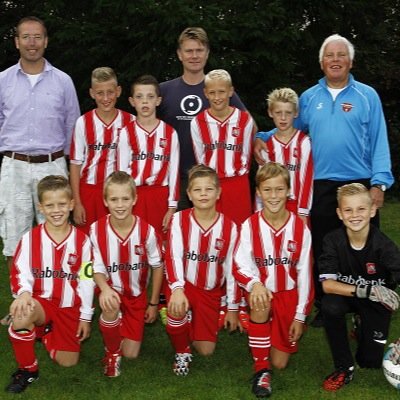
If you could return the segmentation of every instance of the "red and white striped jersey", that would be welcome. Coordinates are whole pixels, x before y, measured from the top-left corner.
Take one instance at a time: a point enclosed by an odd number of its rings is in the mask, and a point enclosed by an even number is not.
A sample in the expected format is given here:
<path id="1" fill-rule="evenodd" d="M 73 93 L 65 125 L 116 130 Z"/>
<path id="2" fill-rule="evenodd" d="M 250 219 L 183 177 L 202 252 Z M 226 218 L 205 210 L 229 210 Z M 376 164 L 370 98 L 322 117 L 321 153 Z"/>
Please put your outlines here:
<path id="1" fill-rule="evenodd" d="M 255 282 L 261 282 L 274 293 L 297 288 L 299 297 L 296 312 L 296 319 L 303 321 L 311 310 L 314 292 L 311 258 L 311 233 L 300 217 L 291 213 L 286 223 L 278 230 L 274 229 L 266 220 L 261 210 L 254 214 L 243 223 L 234 254 L 234 265 L 233 269 L 234 275 L 239 284 L 249 292 Z"/>
<path id="2" fill-rule="evenodd" d="M 298 213 L 302 215 L 309 215 L 312 203 L 313 189 L 313 163 L 311 151 L 311 144 L 309 136 L 298 129 L 288 143 L 282 143 L 274 134 L 266 141 L 267 153 L 263 152 L 263 155 L 266 162 L 272 161 L 280 163 L 286 166 L 290 174 L 291 187 L 290 192 L 290 199 L 296 201 L 298 209 Z M 257 208 L 262 208 L 262 206 Z"/>
<path id="3" fill-rule="evenodd" d="M 234 108 L 230 116 L 221 122 L 212 116 L 208 110 L 204 110 L 191 121 L 191 134 L 195 156 L 198 163 L 204 164 L 216 170 L 219 177 L 224 178 L 236 176 L 241 176 L 248 173 L 251 163 L 252 135 L 254 124 L 253 120 L 248 112 Z"/>
<path id="4" fill-rule="evenodd" d="M 94 185 L 103 184 L 108 175 L 116 170 L 116 153 L 118 145 L 118 139 L 120 130 L 130 121 L 135 118 L 132 114 L 119 110 L 114 120 L 109 124 L 104 123 L 95 111 L 97 110 L 91 110 L 78 118 L 74 130 L 71 144 L 70 155 L 70 163 L 78 165 L 82 165 L 81 172 L 81 181 L 85 183 Z"/>
<path id="5" fill-rule="evenodd" d="M 90 320 L 93 314 L 92 302 L 93 302 L 94 285 L 92 269 L 92 256 L 90 240 L 84 233 L 72 226 L 69 235 L 60 243 L 56 243 L 48 233 L 44 224 L 40 224 L 24 234 L 18 245 L 14 256 L 10 282 L 13 295 L 17 296 L 27 291 L 33 295 L 50 301 L 60 308 L 66 308 L 80 305 L 81 319 Z"/>
<path id="6" fill-rule="evenodd" d="M 168 207 L 177 207 L 177 203 L 179 198 L 179 162 L 180 154 L 178 137 L 176 132 L 173 127 L 160 120 L 156 128 L 150 132 L 146 131 L 137 121 L 133 121 L 121 130 L 119 147 L 118 152 L 118 169 L 129 173 L 134 179 L 137 186 L 150 185 L 169 186 Z"/>
<path id="7" fill-rule="evenodd" d="M 233 249 L 237 238 L 237 229 L 235 224 L 220 212 L 217 220 L 209 229 L 205 230 L 197 222 L 192 208 L 173 214 L 167 241 L 166 256 L 165 264 L 168 282 L 171 290 L 185 286 L 186 281 L 201 289 L 210 290 L 223 286 L 226 280 L 227 300 L 230 309 L 237 309 L 237 287 L 232 274 Z"/>
<path id="8" fill-rule="evenodd" d="M 110 214 L 91 224 L 90 232 L 90 236 L 93 246 L 94 258 L 93 267 L 94 273 L 102 273 L 109 278 L 111 287 L 122 295 L 129 297 L 135 297 L 140 295 L 146 288 L 150 277 L 149 268 L 158 268 L 162 267 L 162 258 L 161 247 L 155 232 L 154 228 L 142 219 L 136 216 L 136 220 L 132 230 L 126 238 L 121 238 L 110 223 Z"/>

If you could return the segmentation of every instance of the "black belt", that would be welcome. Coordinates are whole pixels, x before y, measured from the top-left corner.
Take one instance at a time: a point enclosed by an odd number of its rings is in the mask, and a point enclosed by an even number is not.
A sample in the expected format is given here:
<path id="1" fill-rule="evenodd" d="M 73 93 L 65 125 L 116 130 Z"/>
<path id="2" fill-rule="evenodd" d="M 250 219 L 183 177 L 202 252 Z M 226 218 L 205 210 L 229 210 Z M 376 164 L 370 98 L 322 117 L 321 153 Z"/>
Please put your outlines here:
<path id="1" fill-rule="evenodd" d="M 31 163 L 38 163 L 51 162 L 64 156 L 64 154 L 63 150 L 61 150 L 54 153 L 41 155 L 29 155 L 8 151 L 3 152 L 3 155 L 10 158 L 17 160 L 26 162 Z"/>

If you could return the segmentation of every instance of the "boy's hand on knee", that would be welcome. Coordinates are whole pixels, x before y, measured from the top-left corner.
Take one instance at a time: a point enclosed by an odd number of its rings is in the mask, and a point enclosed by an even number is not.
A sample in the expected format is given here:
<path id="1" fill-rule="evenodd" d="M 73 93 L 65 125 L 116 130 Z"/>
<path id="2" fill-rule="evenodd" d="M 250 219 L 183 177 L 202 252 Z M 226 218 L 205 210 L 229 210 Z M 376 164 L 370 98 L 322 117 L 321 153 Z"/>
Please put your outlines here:
<path id="1" fill-rule="evenodd" d="M 260 282 L 256 282 L 253 286 L 249 295 L 249 305 L 252 310 L 259 311 L 263 311 L 267 309 L 273 297 L 272 292 L 268 289 Z"/>
<path id="2" fill-rule="evenodd" d="M 91 330 L 91 325 L 90 321 L 85 321 L 81 320 L 79 323 L 77 332 L 76 336 L 79 338 L 79 342 L 81 342 L 88 338 L 89 338 Z"/>
<path id="3" fill-rule="evenodd" d="M 13 319 L 21 319 L 25 318 L 34 311 L 35 304 L 33 298 L 29 292 L 24 292 L 15 299 L 12 303 L 10 307 L 10 313 Z"/>
<path id="4" fill-rule="evenodd" d="M 118 310 L 121 302 L 120 298 L 117 292 L 110 287 L 107 287 L 102 290 L 99 297 L 99 303 L 101 308 L 106 312 L 112 312 Z"/>
<path id="5" fill-rule="evenodd" d="M 177 288 L 172 292 L 169 303 L 168 304 L 168 311 L 172 316 L 177 318 L 181 318 L 186 314 L 189 309 L 189 302 L 182 288 Z"/>

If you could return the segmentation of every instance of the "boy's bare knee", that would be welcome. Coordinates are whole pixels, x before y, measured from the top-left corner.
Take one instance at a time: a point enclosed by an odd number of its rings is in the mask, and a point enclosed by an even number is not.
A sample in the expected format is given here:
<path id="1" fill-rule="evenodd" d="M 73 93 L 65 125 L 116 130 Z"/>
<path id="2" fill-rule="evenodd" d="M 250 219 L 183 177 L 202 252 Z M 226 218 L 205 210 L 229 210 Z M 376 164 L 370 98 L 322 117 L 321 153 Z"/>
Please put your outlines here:
<path id="1" fill-rule="evenodd" d="M 126 353 L 123 353 L 123 356 L 128 359 L 131 360 L 137 359 L 139 355 L 139 352 L 130 352 Z"/>
<path id="2" fill-rule="evenodd" d="M 72 367 L 78 364 L 78 360 L 66 360 L 60 359 L 62 360 L 56 360 L 57 364 L 63 367 Z"/>
<path id="3" fill-rule="evenodd" d="M 272 360 L 271 359 L 272 366 L 277 369 L 281 370 L 286 368 L 288 363 L 287 361 L 279 360 L 276 361 Z"/>

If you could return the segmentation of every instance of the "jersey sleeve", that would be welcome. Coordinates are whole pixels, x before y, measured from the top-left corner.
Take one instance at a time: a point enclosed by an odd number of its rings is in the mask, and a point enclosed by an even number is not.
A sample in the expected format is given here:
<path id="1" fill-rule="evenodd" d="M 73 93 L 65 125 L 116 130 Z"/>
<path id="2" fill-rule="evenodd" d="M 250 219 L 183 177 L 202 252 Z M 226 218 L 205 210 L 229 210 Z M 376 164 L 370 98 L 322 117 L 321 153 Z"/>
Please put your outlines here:
<path id="1" fill-rule="evenodd" d="M 183 256 L 184 250 L 183 243 L 183 239 L 180 221 L 181 217 L 180 213 L 173 214 L 171 225 L 168 236 L 166 250 L 166 257 L 165 262 L 167 279 L 169 286 L 172 291 L 178 288 L 184 288 L 185 282 L 184 273 Z"/>
<path id="2" fill-rule="evenodd" d="M 180 154 L 179 140 L 177 133 L 174 129 L 171 138 L 172 142 L 171 147 L 171 159 L 169 165 L 169 172 L 168 179 L 169 191 L 168 206 L 171 208 L 177 208 L 178 202 L 180 195 L 180 181 L 179 176 Z"/>
<path id="3" fill-rule="evenodd" d="M 126 126 L 120 130 L 119 141 L 117 151 L 117 170 L 126 172 L 131 175 L 131 154 L 132 150 L 129 141 L 129 132 Z"/>
<path id="4" fill-rule="evenodd" d="M 299 261 L 296 267 L 297 271 L 297 279 L 298 301 L 296 309 L 295 319 L 299 321 L 304 322 L 307 316 L 311 311 L 314 298 L 313 273 L 312 268 L 311 243 L 311 234 L 308 228 L 304 224 L 303 241 Z"/>
<path id="5" fill-rule="evenodd" d="M 198 120 L 198 116 L 193 119 L 192 120 L 190 124 L 190 131 L 192 139 L 193 148 L 195 157 L 198 164 L 204 164 L 204 145 L 202 139 L 199 125 Z"/>
<path id="6" fill-rule="evenodd" d="M 242 224 L 240 233 L 234 252 L 233 274 L 239 285 L 244 288 L 248 292 L 250 292 L 254 283 L 261 282 L 259 271 L 254 260 L 254 256 L 252 251 L 251 230 L 249 219 Z"/>
<path id="7" fill-rule="evenodd" d="M 243 145 L 243 150 L 241 156 L 242 169 L 241 173 L 248 173 L 250 169 L 251 162 L 252 148 L 253 140 L 254 120 L 248 112 L 248 119 L 247 123 L 244 128 Z"/>
<path id="8" fill-rule="evenodd" d="M 93 304 L 94 290 L 95 284 L 93 278 L 92 250 L 91 245 L 89 238 L 84 242 L 82 252 L 82 262 L 79 274 L 78 294 L 81 299 L 80 314 L 80 320 L 91 321 L 94 311 Z"/>
<path id="9" fill-rule="evenodd" d="M 311 142 L 309 136 L 305 135 L 301 143 L 301 161 L 300 184 L 298 198 L 298 211 L 300 215 L 304 215 L 309 216 L 312 204 L 313 190 L 313 185 L 314 171 L 312 155 L 311 150 Z"/>
<path id="10" fill-rule="evenodd" d="M 97 223 L 97 222 L 93 224 L 92 224 L 90 228 L 90 239 L 92 244 L 93 260 L 93 273 L 100 273 L 104 274 L 109 280 L 109 272 L 108 272 L 99 247 L 99 243 L 96 236 L 95 231 L 96 231 L 95 227 Z"/>
<path id="11" fill-rule="evenodd" d="M 16 297 L 25 292 L 32 294 L 33 292 L 34 278 L 32 270 L 30 266 L 30 251 L 32 251 L 30 248 L 29 237 L 29 233 L 26 233 L 21 239 L 17 246 L 16 251 L 14 255 L 10 278 L 11 291 L 14 297 Z"/>
<path id="12" fill-rule="evenodd" d="M 147 257 L 149 265 L 153 268 L 158 268 L 162 266 L 162 252 L 160 242 L 154 228 L 150 224 L 149 227 L 148 234 L 146 240 L 146 247 Z"/>
<path id="13" fill-rule="evenodd" d="M 239 306 L 237 302 L 238 298 L 238 286 L 236 281 L 233 275 L 233 254 L 235 246 L 237 239 L 237 229 L 235 224 L 231 224 L 233 225 L 231 232 L 229 247 L 223 264 L 225 277 L 226 281 L 226 288 L 227 302 L 228 310 L 238 310 Z"/>
<path id="14" fill-rule="evenodd" d="M 80 116 L 76 122 L 73 132 L 70 151 L 70 162 L 73 164 L 82 165 L 86 157 L 87 145 L 84 132 L 84 116 Z"/>
<path id="15" fill-rule="evenodd" d="M 322 252 L 318 260 L 319 276 L 319 280 L 322 281 L 329 279 L 338 280 L 339 265 L 339 261 L 338 248 L 334 240 L 335 236 L 331 233 L 324 236 L 323 243 Z"/>

